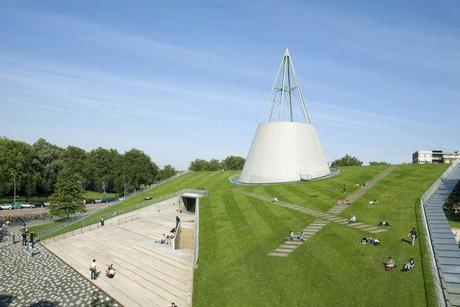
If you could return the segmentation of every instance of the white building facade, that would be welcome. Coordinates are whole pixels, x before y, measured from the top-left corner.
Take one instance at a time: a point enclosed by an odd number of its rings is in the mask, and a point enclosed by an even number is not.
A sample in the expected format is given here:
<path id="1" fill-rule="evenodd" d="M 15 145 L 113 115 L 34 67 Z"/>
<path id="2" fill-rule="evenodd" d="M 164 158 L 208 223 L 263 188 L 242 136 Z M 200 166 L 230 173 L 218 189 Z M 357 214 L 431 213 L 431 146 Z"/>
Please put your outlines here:
<path id="1" fill-rule="evenodd" d="M 441 150 L 418 150 L 412 154 L 412 162 L 415 164 L 428 164 L 451 163 L 456 160 L 460 160 L 460 154 L 458 150 L 452 153 L 446 153 Z"/>

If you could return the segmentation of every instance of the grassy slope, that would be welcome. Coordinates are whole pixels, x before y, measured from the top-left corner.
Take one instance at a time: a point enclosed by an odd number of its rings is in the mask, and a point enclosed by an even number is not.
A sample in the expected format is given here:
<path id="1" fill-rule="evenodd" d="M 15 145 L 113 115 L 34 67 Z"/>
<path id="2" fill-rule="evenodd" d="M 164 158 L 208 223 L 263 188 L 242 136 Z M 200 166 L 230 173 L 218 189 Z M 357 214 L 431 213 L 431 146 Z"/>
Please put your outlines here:
<path id="1" fill-rule="evenodd" d="M 204 172 L 187 174 L 169 183 L 103 211 L 87 219 L 87 223 L 97 222 L 101 216 L 108 218 L 114 211 L 127 210 L 148 195 L 154 197 L 186 188 L 204 187 L 210 192 L 210 196 L 201 200 L 200 243 L 200 260 L 194 283 L 194 305 L 199 306 L 276 306 L 343 305 L 375 306 L 392 304 L 415 306 L 430 305 L 434 302 L 431 277 L 427 267 L 422 271 L 420 244 L 414 247 L 400 241 L 406 238 L 408 230 L 416 224 L 417 199 L 446 168 L 441 165 L 405 165 L 400 167 L 343 213 L 345 218 L 354 213 L 361 221 L 374 225 L 381 219 L 389 219 L 393 224 L 386 233 L 380 236 L 383 243 L 380 247 L 362 246 L 358 240 L 367 233 L 330 223 L 311 239 L 286 258 L 267 257 L 267 253 L 278 247 L 289 230 L 298 231 L 313 221 L 312 217 L 284 208 L 279 207 L 233 192 L 234 189 L 244 189 L 324 210 L 329 209 L 338 197 L 343 197 L 340 191 L 343 184 L 347 184 L 347 195 L 356 189 L 353 184 L 368 180 L 380 172 L 382 167 L 343 168 L 339 177 L 319 181 L 267 186 L 236 186 L 228 183 L 228 178 L 236 172 Z M 416 259 L 416 270 L 409 273 L 383 271 L 381 264 L 391 254 L 400 266 L 410 256 Z M 367 199 L 378 198 L 381 204 L 375 207 L 367 206 Z"/>
<path id="2" fill-rule="evenodd" d="M 433 165 L 429 166 L 403 165 L 397 169 L 359 201 L 344 212 L 344 217 L 355 213 L 361 221 L 374 225 L 381 219 L 389 219 L 392 223 L 387 232 L 379 236 L 383 243 L 380 247 L 362 246 L 359 241 L 367 233 L 339 225 L 330 223 L 311 239 L 286 258 L 267 257 L 267 254 L 281 244 L 283 238 L 289 229 L 300 230 L 311 222 L 312 218 L 229 191 L 235 188 L 219 177 L 210 187 L 211 196 L 202 200 L 201 210 L 200 261 L 195 277 L 194 304 L 198 306 L 273 306 L 344 305 L 375 306 L 392 304 L 396 306 L 416 306 L 431 305 L 433 295 L 431 281 L 425 285 L 424 278 L 430 279 L 429 270 L 422 270 L 420 245 L 413 247 L 400 240 L 405 239 L 410 228 L 416 225 L 417 199 L 444 170 L 444 166 Z M 305 204 L 325 210 L 329 208 L 336 198 L 345 179 L 351 184 L 363 181 L 363 168 L 343 168 L 340 177 L 314 182 L 264 187 L 244 186 L 239 188 L 253 190 L 297 203 Z M 416 269 L 409 273 L 383 271 L 382 264 L 391 254 L 400 266 L 410 257 L 415 257 Z M 376 207 L 370 207 L 366 201 L 371 198 L 377 198 L 382 203 Z M 313 189 L 318 197 L 308 199 L 308 195 Z M 364 168 L 373 172 L 378 169 Z"/>
<path id="3" fill-rule="evenodd" d="M 355 184 L 360 184 L 368 181 L 387 167 L 385 166 L 368 166 L 366 167 L 346 167 L 342 168 L 339 176 L 316 181 L 295 183 L 291 184 L 271 185 L 255 185 L 241 186 L 240 189 L 266 195 L 272 197 L 276 197 L 283 200 L 301 205 L 307 205 L 309 207 L 327 211 L 339 198 L 343 198 L 360 188 Z M 346 191 L 342 193 L 342 188 L 345 184 Z"/>

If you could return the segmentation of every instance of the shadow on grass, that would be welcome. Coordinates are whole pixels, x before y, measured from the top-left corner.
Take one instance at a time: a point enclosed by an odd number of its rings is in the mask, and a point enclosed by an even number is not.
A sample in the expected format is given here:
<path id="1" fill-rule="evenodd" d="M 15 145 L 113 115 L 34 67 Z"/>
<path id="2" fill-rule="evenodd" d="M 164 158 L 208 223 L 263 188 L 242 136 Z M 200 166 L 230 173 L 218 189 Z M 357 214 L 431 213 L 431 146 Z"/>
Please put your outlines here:
<path id="1" fill-rule="evenodd" d="M 410 240 L 408 240 L 404 238 L 403 239 L 402 237 L 401 242 L 405 242 L 406 243 L 412 245 L 412 241 Z"/>

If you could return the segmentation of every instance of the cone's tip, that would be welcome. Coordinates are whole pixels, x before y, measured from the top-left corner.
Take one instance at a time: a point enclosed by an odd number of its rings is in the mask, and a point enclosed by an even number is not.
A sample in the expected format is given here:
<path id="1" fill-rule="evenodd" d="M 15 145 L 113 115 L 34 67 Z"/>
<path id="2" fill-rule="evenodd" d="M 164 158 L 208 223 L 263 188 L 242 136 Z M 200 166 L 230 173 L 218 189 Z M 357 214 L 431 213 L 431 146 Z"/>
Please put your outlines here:
<path id="1" fill-rule="evenodd" d="M 289 50 L 290 49 L 286 48 L 285 49 L 284 55 L 286 56 L 290 56 Z"/>

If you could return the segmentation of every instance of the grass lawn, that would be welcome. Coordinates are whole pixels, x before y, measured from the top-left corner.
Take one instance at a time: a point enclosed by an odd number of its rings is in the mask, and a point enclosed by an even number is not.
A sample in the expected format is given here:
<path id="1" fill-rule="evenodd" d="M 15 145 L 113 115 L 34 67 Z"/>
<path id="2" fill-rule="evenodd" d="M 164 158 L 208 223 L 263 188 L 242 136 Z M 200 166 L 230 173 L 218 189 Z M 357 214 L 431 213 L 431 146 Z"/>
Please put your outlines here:
<path id="1" fill-rule="evenodd" d="M 194 306 L 341 306 L 347 305 L 362 306 L 425 306 L 435 304 L 432 282 L 427 260 L 421 257 L 425 250 L 424 242 L 418 242 L 414 247 L 404 242 L 411 227 L 416 226 L 423 235 L 419 211 L 418 198 L 445 169 L 444 165 L 402 165 L 372 189 L 342 214 L 347 217 L 353 213 L 364 222 L 374 226 L 381 219 L 388 219 L 392 224 L 384 234 L 377 236 L 383 241 L 380 247 L 360 245 L 360 239 L 369 233 L 332 223 L 328 225 L 286 258 L 268 257 L 268 253 L 278 247 L 289 230 L 299 231 L 313 220 L 307 216 L 232 192 L 235 187 L 227 183 L 224 178 L 208 187 L 211 192 L 210 197 L 203 199 L 201 204 L 200 243 L 200 259 L 194 282 Z M 375 175 L 384 168 L 378 167 L 343 168 L 339 177 L 321 181 L 271 186 L 242 186 L 238 188 L 278 197 L 279 199 L 324 210 L 330 208 L 337 197 L 344 180 L 350 184 L 370 179 L 364 174 L 368 171 Z M 410 273 L 384 271 L 382 263 L 391 255 L 400 267 L 410 257 L 415 257 L 416 269 Z M 382 203 L 375 207 L 369 207 L 367 200 L 375 197 Z M 316 193 L 317 197 L 310 198 L 309 193 Z M 347 186 L 347 192 L 351 193 L 353 188 Z"/>
<path id="2" fill-rule="evenodd" d="M 240 190 L 249 191 L 271 197 L 276 197 L 279 199 L 300 205 L 306 206 L 324 211 L 329 210 L 336 202 L 340 198 L 344 198 L 360 188 L 357 184 L 361 184 L 368 181 L 384 170 L 388 166 L 376 165 L 378 166 L 342 167 L 338 176 L 316 181 L 301 182 L 290 184 L 266 185 L 242 185 L 237 188 Z M 345 192 L 341 192 L 344 185 L 345 187 Z"/>
<path id="3" fill-rule="evenodd" d="M 388 231 L 378 235 L 382 242 L 380 247 L 360 245 L 360 238 L 371 234 L 339 224 L 330 223 L 286 258 L 271 257 L 266 255 L 280 245 L 289 230 L 297 232 L 313 222 L 312 217 L 237 193 L 238 190 L 251 191 L 297 204 L 325 211 L 332 207 L 338 197 L 345 197 L 357 189 L 354 185 L 369 180 L 383 170 L 386 166 L 358 167 L 343 167 L 339 176 L 317 181 L 275 185 L 231 185 L 227 179 L 238 172 L 206 172 L 190 173 L 124 202 L 104 210 L 86 219 L 84 224 L 95 223 L 103 216 L 107 219 L 116 211 L 127 210 L 147 196 L 155 197 L 186 188 L 198 188 L 203 187 L 209 191 L 209 196 L 200 200 L 200 254 L 199 265 L 194 274 L 194 306 L 428 306 L 435 305 L 434 290 L 424 241 L 418 199 L 445 169 L 445 165 L 401 165 L 360 199 L 342 213 L 343 218 L 354 214 L 362 222 L 373 226 L 383 219 L 389 220 L 393 226 L 384 228 Z M 414 271 L 407 273 L 397 271 L 385 272 L 382 264 L 390 255 L 394 257 L 399 267 L 410 257 L 414 257 L 416 264 Z M 417 227 L 421 236 L 415 247 L 403 241 L 413 225 Z M 372 207 L 367 204 L 368 199 L 379 199 L 379 205 Z M 69 231 L 80 226 L 74 225 L 64 231 Z M 340 191 L 345 183 L 346 193 Z"/>
<path id="4" fill-rule="evenodd" d="M 460 216 L 452 214 L 445 213 L 448 220 L 448 222 L 451 227 L 451 228 L 455 228 L 459 229 L 460 227 Z"/>

